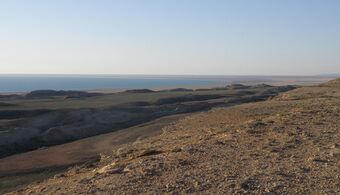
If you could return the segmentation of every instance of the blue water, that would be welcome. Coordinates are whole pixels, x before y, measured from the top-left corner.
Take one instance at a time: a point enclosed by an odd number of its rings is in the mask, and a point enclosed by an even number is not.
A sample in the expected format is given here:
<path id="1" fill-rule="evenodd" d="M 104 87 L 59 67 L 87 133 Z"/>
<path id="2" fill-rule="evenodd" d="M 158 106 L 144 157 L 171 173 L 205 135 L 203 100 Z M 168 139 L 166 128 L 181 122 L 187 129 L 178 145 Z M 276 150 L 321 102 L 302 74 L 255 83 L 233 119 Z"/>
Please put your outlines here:
<path id="1" fill-rule="evenodd" d="M 149 76 L 81 76 L 73 75 L 75 76 L 52 75 L 0 75 L 0 92 L 25 92 L 42 89 L 65 90 L 76 90 L 111 89 L 134 89 L 151 88 L 174 87 L 197 86 L 209 85 L 221 82 L 215 79 L 201 78 L 171 77 L 153 76 L 147 77 Z"/>

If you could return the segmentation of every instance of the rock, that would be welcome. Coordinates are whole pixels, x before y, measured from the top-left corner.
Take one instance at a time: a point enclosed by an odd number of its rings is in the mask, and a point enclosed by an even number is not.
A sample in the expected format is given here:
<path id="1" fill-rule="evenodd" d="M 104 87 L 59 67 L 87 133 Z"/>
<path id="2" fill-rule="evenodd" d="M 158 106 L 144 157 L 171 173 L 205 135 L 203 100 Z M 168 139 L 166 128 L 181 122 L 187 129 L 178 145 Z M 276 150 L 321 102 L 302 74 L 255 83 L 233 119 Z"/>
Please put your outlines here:
<path id="1" fill-rule="evenodd" d="M 163 153 L 162 151 L 151 149 L 145 149 L 147 150 L 143 150 L 138 156 L 139 157 L 148 156 L 155 155 Z"/>
<path id="2" fill-rule="evenodd" d="M 97 169 L 97 173 L 102 174 L 106 173 L 111 174 L 119 174 L 124 172 L 124 167 L 122 166 L 117 165 L 116 163 L 112 163 L 112 164 L 107 165 L 98 170 Z"/>
<path id="3" fill-rule="evenodd" d="M 252 191 L 258 189 L 260 186 L 259 181 L 258 183 L 257 179 L 254 178 L 250 178 L 248 179 L 241 184 L 241 188 L 247 191 Z"/>
<path id="4" fill-rule="evenodd" d="M 107 170 L 106 173 L 111 174 L 119 174 L 124 172 L 128 170 L 123 169 L 125 168 L 123 167 L 118 167 L 116 168 Z"/>
<path id="5" fill-rule="evenodd" d="M 181 151 L 191 153 L 195 151 L 195 148 L 191 145 L 186 145 L 188 146 L 183 146 L 181 149 Z"/>

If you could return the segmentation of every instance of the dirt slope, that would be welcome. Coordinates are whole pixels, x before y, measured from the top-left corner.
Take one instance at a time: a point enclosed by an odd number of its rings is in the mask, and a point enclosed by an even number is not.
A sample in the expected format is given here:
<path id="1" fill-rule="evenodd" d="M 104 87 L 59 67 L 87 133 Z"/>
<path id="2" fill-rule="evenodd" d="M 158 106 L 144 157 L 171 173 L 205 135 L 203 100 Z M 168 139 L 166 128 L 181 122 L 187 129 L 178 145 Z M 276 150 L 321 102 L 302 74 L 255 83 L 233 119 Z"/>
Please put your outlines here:
<path id="1" fill-rule="evenodd" d="M 100 154 L 111 154 L 112 150 L 120 147 L 124 144 L 131 143 L 137 140 L 145 139 L 147 137 L 158 135 L 162 132 L 162 127 L 166 126 L 189 114 L 183 114 L 181 115 L 174 115 L 160 118 L 153 121 L 129 128 L 123 130 L 79 140 L 70 143 L 44 148 L 37 150 L 11 156 L 6 158 L 0 159 L 0 194 L 21 187 L 30 183 L 43 180 L 61 172 L 64 172 L 67 168 L 76 164 L 81 164 L 100 159 Z"/>
<path id="2" fill-rule="evenodd" d="M 229 194 L 233 193 L 288 194 L 340 194 L 340 88 L 333 85 L 323 85 L 325 86 L 300 88 L 283 94 L 267 102 L 245 104 L 230 108 L 218 109 L 184 118 L 175 124 L 164 128 L 164 134 L 142 140 L 113 151 L 112 155 L 102 158 L 101 162 L 80 167 L 76 167 L 67 172 L 38 184 L 31 185 L 12 194 L 108 194 L 112 193 L 125 194 L 145 193 L 149 194 L 172 193 L 208 193 Z"/>

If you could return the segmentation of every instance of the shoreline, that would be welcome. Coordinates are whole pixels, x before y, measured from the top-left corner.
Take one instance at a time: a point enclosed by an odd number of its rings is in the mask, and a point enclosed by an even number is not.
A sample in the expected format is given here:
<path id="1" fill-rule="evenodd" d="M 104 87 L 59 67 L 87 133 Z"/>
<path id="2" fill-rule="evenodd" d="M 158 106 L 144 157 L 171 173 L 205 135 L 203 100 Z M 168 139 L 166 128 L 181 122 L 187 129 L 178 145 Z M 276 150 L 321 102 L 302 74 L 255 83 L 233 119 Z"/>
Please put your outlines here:
<path id="1" fill-rule="evenodd" d="M 337 78 L 337 76 L 274 76 L 211 76 L 207 75 L 197 76 L 193 75 L 185 76 L 175 75 L 171 76 L 164 75 L 163 77 L 160 75 L 136 75 L 136 78 L 131 78 L 132 75 L 130 75 L 130 79 L 173 79 L 190 80 L 211 79 L 206 81 L 211 83 L 203 84 L 194 84 L 184 85 L 186 84 L 164 86 L 160 87 L 125 87 L 119 88 L 115 87 L 109 88 L 93 88 L 83 89 L 79 88 L 69 89 L 57 89 L 45 88 L 48 90 L 63 90 L 68 91 L 70 90 L 81 91 L 103 93 L 105 94 L 110 93 L 115 93 L 122 92 L 126 90 L 137 89 L 148 89 L 157 91 L 162 90 L 166 90 L 178 88 L 199 89 L 205 89 L 217 87 L 222 87 L 231 84 L 241 84 L 248 85 L 265 84 L 275 86 L 288 85 L 292 85 L 309 86 L 323 83 L 333 79 Z M 39 90 L 46 90 L 42 86 L 41 88 L 32 90 L 22 91 L 7 92 L 0 89 L 0 95 L 23 95 L 32 91 Z M 84 75 L 66 75 L 66 77 L 70 77 L 91 78 Z M 113 78 L 124 78 L 129 79 L 129 75 L 114 75 Z M 106 75 L 102 76 L 98 75 L 99 78 L 103 77 L 112 78 L 112 75 Z M 8 77 L 15 76 L 26 76 L 24 75 L 8 75 Z M 55 75 L 56 78 L 65 76 L 63 75 Z M 31 78 L 36 75 L 30 75 Z M 48 75 L 39 75 L 43 77 Z"/>

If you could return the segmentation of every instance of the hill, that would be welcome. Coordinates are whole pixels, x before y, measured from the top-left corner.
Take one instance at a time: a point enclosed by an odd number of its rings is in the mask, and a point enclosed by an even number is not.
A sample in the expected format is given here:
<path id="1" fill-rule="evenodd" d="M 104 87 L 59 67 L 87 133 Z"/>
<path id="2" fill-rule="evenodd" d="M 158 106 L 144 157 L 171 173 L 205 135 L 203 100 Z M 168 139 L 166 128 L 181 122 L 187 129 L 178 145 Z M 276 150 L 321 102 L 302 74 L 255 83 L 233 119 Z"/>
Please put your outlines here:
<path id="1" fill-rule="evenodd" d="M 62 91 L 44 90 L 34 91 L 22 97 L 12 98 L 0 98 L 0 158 L 38 149 L 42 147 L 48 147 L 74 141 L 88 137 L 116 131 L 151 121 L 161 117 L 172 115 L 208 110 L 213 107 L 226 106 L 247 102 L 262 101 L 268 98 L 276 95 L 281 92 L 290 90 L 294 88 L 281 86 L 280 87 L 264 86 L 265 87 L 250 89 L 230 89 L 218 90 L 212 89 L 205 91 L 169 91 L 131 90 L 127 92 L 108 94 L 101 94 L 73 91 Z"/>
<path id="2" fill-rule="evenodd" d="M 332 83 L 327 85 L 299 88 L 282 94 L 265 102 L 248 103 L 228 108 L 218 108 L 186 117 L 171 125 L 163 128 L 163 134 L 125 145 L 113 151 L 111 155 L 104 156 L 97 162 L 75 167 L 66 172 L 40 183 L 30 185 L 13 193 L 30 194 L 104 194 L 108 193 L 127 194 L 197 193 L 208 194 L 212 193 L 237 194 L 245 193 L 258 194 L 338 194 L 340 182 L 340 89 Z"/>
<path id="3" fill-rule="evenodd" d="M 324 84 L 321 85 L 325 86 L 336 87 L 340 87 L 340 78 L 334 80 L 332 80 Z"/>

